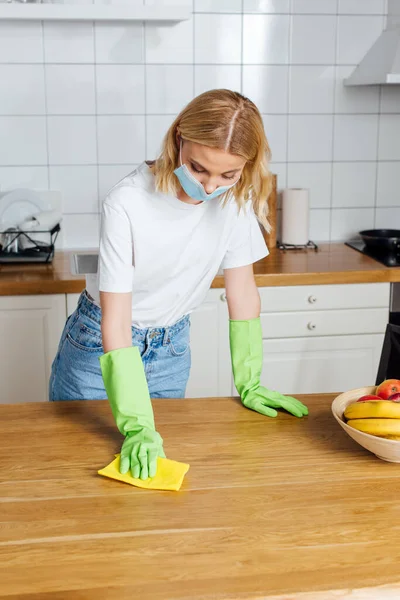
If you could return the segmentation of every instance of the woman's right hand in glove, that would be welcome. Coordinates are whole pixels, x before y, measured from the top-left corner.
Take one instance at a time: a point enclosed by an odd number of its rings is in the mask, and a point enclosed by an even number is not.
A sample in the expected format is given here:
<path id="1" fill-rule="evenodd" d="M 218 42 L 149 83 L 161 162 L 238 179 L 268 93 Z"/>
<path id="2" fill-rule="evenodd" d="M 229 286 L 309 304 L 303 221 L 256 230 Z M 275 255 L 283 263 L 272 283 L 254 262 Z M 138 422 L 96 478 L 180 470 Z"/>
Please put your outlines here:
<path id="1" fill-rule="evenodd" d="M 146 427 L 138 427 L 136 431 L 131 431 L 127 433 L 121 449 L 120 460 L 120 471 L 123 475 L 130 470 L 133 477 L 145 480 L 149 477 L 154 477 L 157 470 L 157 460 L 158 456 L 165 458 L 165 454 L 163 448 L 163 440 L 158 432 Z"/>

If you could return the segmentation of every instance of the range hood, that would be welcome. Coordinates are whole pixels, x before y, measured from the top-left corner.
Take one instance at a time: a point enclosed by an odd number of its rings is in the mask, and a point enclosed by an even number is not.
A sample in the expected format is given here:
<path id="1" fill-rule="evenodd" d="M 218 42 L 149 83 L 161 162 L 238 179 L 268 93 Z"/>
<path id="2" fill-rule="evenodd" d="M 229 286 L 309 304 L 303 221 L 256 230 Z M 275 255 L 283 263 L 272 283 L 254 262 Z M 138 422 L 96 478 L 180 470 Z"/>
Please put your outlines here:
<path id="1" fill-rule="evenodd" d="M 387 27 L 382 33 L 374 44 L 349 77 L 343 81 L 346 86 L 356 85 L 371 85 L 394 84 L 400 84 L 400 0 L 389 0 L 388 5 Z"/>

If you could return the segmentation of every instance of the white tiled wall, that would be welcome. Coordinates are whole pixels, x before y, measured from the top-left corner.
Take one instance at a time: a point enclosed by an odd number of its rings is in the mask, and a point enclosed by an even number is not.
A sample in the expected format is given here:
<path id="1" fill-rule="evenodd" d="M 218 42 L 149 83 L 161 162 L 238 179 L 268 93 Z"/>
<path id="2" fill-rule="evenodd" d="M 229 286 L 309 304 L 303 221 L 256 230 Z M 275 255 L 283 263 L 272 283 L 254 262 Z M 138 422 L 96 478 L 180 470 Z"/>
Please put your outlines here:
<path id="1" fill-rule="evenodd" d="M 311 239 L 318 240 L 343 240 L 363 228 L 400 225 L 400 86 L 345 88 L 342 83 L 385 26 L 386 0 L 192 0 L 164 0 L 174 4 L 190 4 L 195 12 L 191 20 L 174 25 L 157 23 L 0 23 L 0 185 L 2 189 L 19 185 L 64 191 L 64 240 L 66 247 L 91 247 L 97 245 L 100 204 L 108 188 L 143 159 L 154 158 L 162 138 L 177 112 L 195 95 L 213 87 L 228 87 L 246 94 L 260 106 L 273 155 L 273 169 L 278 175 L 279 187 L 309 187 L 311 191 Z M 118 0 L 123 3 L 140 5 L 143 0 Z M 95 0 L 105 4 L 117 0 Z M 144 0 L 151 5 L 160 0 Z"/>

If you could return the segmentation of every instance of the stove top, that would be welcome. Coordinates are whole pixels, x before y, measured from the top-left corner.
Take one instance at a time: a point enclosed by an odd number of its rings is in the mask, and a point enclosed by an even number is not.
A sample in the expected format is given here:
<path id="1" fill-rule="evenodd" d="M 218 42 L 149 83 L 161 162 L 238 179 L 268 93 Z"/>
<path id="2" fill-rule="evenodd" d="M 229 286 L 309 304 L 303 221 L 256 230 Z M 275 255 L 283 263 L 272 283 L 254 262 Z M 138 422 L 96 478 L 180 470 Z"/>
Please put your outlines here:
<path id="1" fill-rule="evenodd" d="M 353 240 L 345 243 L 346 245 L 356 250 L 389 267 L 400 267 L 400 253 L 388 253 L 387 251 L 379 252 L 375 250 L 373 251 L 366 246 L 362 240 Z"/>

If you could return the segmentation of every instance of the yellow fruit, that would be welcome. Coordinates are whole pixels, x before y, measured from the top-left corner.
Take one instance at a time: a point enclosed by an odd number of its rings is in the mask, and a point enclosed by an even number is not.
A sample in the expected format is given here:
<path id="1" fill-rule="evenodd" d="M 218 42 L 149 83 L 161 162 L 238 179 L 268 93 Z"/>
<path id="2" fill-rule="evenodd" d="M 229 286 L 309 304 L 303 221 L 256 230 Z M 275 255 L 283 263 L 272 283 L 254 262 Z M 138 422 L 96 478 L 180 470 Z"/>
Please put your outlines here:
<path id="1" fill-rule="evenodd" d="M 400 419 L 394 418 L 395 419 L 387 418 L 362 418 L 360 419 L 355 419 L 349 420 L 347 424 L 357 430 L 380 437 L 390 437 L 390 439 L 394 439 L 394 437 L 400 436 Z"/>
<path id="2" fill-rule="evenodd" d="M 355 402 L 347 406 L 344 412 L 344 417 L 347 419 L 358 419 L 379 418 L 400 419 L 400 403 L 385 400 L 379 401 L 375 401 Z"/>

